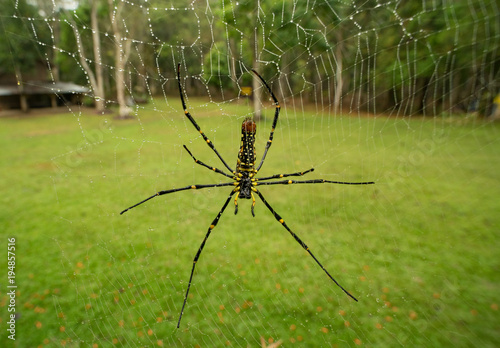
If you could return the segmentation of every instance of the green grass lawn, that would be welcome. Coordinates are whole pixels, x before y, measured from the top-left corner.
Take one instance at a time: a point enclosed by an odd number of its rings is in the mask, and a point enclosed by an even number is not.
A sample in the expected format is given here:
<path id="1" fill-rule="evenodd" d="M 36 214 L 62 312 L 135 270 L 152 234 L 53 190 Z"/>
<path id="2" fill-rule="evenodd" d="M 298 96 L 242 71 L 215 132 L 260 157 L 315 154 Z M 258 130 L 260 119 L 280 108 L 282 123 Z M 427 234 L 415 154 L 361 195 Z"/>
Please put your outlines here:
<path id="1" fill-rule="evenodd" d="M 348 181 L 377 181 L 371 186 L 321 185 L 269 186 L 259 190 L 342 286 L 360 300 L 355 303 L 334 284 L 257 198 L 255 219 L 250 214 L 251 201 L 240 200 L 238 216 L 231 202 L 211 236 L 198 263 L 180 329 L 176 327 L 194 255 L 231 189 L 221 188 L 181 192 L 156 198 L 120 216 L 118 212 L 160 190 L 194 184 L 217 183 L 229 180 L 195 164 L 181 145 L 186 144 L 197 158 L 223 170 L 223 166 L 183 115 L 177 98 L 141 107 L 135 119 L 120 121 L 76 108 L 64 114 L 36 114 L 0 118 L 2 182 L 0 215 L 3 253 L 6 259 L 8 237 L 16 237 L 16 342 L 9 341 L 6 329 L 9 302 L 6 285 L 2 289 L 0 346 L 24 347 L 130 347 L 141 346 L 260 347 L 260 336 L 268 342 L 281 340 L 284 347 L 374 346 L 379 347 L 498 347 L 500 343 L 500 241 L 500 125 L 462 116 L 437 118 L 397 118 L 352 115 L 334 116 L 314 105 L 307 107 L 284 103 L 272 146 L 260 176 L 316 168 L 308 177 Z M 251 112 L 245 104 L 214 104 L 192 98 L 188 103 L 194 117 L 231 167 L 236 163 L 242 119 Z M 268 108 L 266 120 L 258 123 L 257 151 L 259 160 L 269 133 L 273 108 Z M 7 261 L 1 276 L 7 284 Z"/>

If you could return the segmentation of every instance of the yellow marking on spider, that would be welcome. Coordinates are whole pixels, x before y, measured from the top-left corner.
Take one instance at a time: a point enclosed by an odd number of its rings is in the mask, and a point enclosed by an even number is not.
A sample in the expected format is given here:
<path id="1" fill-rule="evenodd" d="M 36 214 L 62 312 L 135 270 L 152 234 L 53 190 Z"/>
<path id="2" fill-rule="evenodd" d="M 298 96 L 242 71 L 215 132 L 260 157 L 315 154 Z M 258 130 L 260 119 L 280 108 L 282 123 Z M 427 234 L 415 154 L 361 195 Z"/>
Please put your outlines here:
<path id="1" fill-rule="evenodd" d="M 210 143 L 210 140 L 208 139 L 205 141 L 208 143 Z"/>
<path id="2" fill-rule="evenodd" d="M 210 225 L 210 227 L 208 228 L 213 229 L 216 227 L 213 225 L 214 224 Z"/>
<path id="3" fill-rule="evenodd" d="M 214 171 L 216 171 L 216 168 L 214 167 L 211 169 Z"/>
<path id="4" fill-rule="evenodd" d="M 292 184 L 293 182 L 294 181 L 290 180 L 289 179 L 288 184 Z"/>
<path id="5" fill-rule="evenodd" d="M 189 112 L 187 110 L 184 110 L 186 116 Z"/>
<path id="6" fill-rule="evenodd" d="M 193 185 L 192 184 L 191 189 L 196 189 L 196 187 L 197 186 Z"/>
<path id="7" fill-rule="evenodd" d="M 285 220 L 281 219 L 278 221 L 282 224 L 285 222 L 283 221 Z"/>

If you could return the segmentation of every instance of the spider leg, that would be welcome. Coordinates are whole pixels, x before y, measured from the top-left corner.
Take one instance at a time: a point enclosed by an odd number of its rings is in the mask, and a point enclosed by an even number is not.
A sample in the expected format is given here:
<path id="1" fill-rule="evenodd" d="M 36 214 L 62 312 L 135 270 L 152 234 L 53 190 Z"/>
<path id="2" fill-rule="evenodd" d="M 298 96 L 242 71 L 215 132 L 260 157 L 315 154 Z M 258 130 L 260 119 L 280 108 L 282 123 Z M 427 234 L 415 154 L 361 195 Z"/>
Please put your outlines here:
<path id="1" fill-rule="evenodd" d="M 185 115 L 190 121 L 196 129 L 202 136 L 205 141 L 208 145 L 215 153 L 228 170 L 232 173 L 235 171 L 229 167 L 229 166 L 218 152 L 213 144 L 203 132 L 197 123 L 191 115 L 187 109 L 182 90 L 182 88 L 180 80 L 180 64 L 178 64 L 178 69 L 177 73 L 178 79 L 178 84 L 180 96 Z"/>
<path id="2" fill-rule="evenodd" d="M 268 182 L 262 182 L 258 181 L 256 182 L 256 186 L 263 185 L 276 185 L 281 184 L 285 185 L 290 184 L 308 184 L 329 183 L 335 184 L 352 185 L 364 185 L 375 184 L 375 182 L 353 182 L 333 181 L 321 179 L 313 179 L 311 180 L 287 180 Z"/>
<path id="3" fill-rule="evenodd" d="M 252 204 L 251 209 L 251 213 L 253 217 L 255 217 L 255 213 L 254 210 L 256 203 L 255 197 L 253 193 L 254 192 L 251 192 Z M 258 191 L 254 188 L 252 188 L 252 191 L 256 192 Z"/>
<path id="4" fill-rule="evenodd" d="M 234 175 L 230 175 L 217 168 L 209 166 L 203 162 L 195 158 L 186 146 L 187 145 L 182 145 L 196 163 L 205 167 L 215 172 L 223 175 L 230 178 L 234 179 Z"/>
<path id="5" fill-rule="evenodd" d="M 240 190 L 239 192 L 240 187 L 239 186 L 234 189 L 237 190 L 236 195 L 234 200 L 235 210 L 234 214 L 236 215 L 238 212 L 238 203 L 237 201 L 239 196 Z"/>
<path id="6" fill-rule="evenodd" d="M 241 187 L 238 185 L 234 190 L 236 193 L 235 199 L 234 200 L 235 210 L 234 214 L 236 215 L 238 212 L 238 199 L 240 195 L 240 191 Z M 256 203 L 255 196 L 254 198 L 253 192 L 250 192 L 251 197 L 252 201 L 251 212 L 252 216 L 255 217 L 255 213 L 254 210 Z M 256 189 L 252 187 L 251 190 L 255 192 L 256 190 Z"/>
<path id="7" fill-rule="evenodd" d="M 276 174 L 271 176 L 260 178 L 259 178 L 255 181 L 260 181 L 273 179 L 286 177 L 293 176 L 302 176 L 310 172 L 314 172 L 314 168 L 311 168 L 311 169 L 301 172 L 292 173 L 288 174 Z"/>
<path id="8" fill-rule="evenodd" d="M 120 211 L 120 215 L 133 208 L 144 203 L 149 200 L 155 197 L 162 195 L 176 192 L 185 190 L 194 189 L 196 190 L 199 189 L 217 187 L 232 186 L 236 185 L 234 184 L 236 183 L 220 183 L 220 184 L 198 185 L 191 185 L 179 188 L 161 191 L 160 191 L 149 197 L 138 203 L 133 205 L 126 209 L 121 212 Z"/>
<path id="9" fill-rule="evenodd" d="M 236 191 L 233 190 L 223 205 L 221 209 L 209 227 L 204 239 L 199 248 L 194 258 L 191 272 L 188 285 L 184 299 L 183 305 L 180 314 L 177 326 L 179 328 L 183 313 L 187 300 L 192 280 L 196 264 L 198 260 L 208 238 L 213 230 L 217 224 L 222 214 L 226 208 L 231 199 L 231 198 Z"/>
<path id="10" fill-rule="evenodd" d="M 266 88 L 270 94 L 276 106 L 275 111 L 274 117 L 271 130 L 270 135 L 265 147 L 263 156 L 259 165 L 256 170 L 259 171 L 263 164 L 268 151 L 272 143 L 273 138 L 279 115 L 280 111 L 280 105 L 277 99 L 271 89 L 267 83 L 256 71 L 252 69 L 252 72 L 259 78 Z"/>
<path id="11" fill-rule="evenodd" d="M 330 274 L 312 253 L 307 245 L 288 227 L 280 215 L 273 209 L 260 192 L 257 190 L 255 191 L 260 198 L 273 215 L 277 221 L 281 223 L 281 224 L 292 236 L 302 247 L 305 251 L 306 250 L 309 254 L 323 270 L 334 283 L 341 289 L 350 297 L 356 301 L 359 301 L 340 285 Z"/>

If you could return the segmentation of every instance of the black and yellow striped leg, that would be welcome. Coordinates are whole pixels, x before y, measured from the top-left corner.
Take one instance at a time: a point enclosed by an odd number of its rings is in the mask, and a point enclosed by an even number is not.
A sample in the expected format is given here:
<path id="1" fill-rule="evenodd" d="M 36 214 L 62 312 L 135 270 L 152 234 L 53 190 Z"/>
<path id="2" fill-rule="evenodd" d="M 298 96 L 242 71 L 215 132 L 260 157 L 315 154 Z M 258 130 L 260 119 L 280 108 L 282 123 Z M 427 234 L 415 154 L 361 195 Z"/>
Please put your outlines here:
<path id="1" fill-rule="evenodd" d="M 235 171 L 229 167 L 229 166 L 218 152 L 213 144 L 203 132 L 197 123 L 191 115 L 187 109 L 184 98 L 182 90 L 182 88 L 180 80 L 180 64 L 178 64 L 178 69 L 177 73 L 178 79 L 178 86 L 181 100 L 185 115 L 190 121 L 199 133 L 200 133 L 207 144 L 215 153 L 228 170 L 229 170 L 231 173 Z"/>
<path id="2" fill-rule="evenodd" d="M 235 210 L 234 214 L 236 215 L 238 212 L 238 200 L 240 192 L 240 188 L 239 186 L 235 188 L 236 194 L 234 201 L 235 206 Z M 254 207 L 255 207 L 256 202 L 253 193 L 251 193 L 252 202 L 251 211 L 252 216 L 255 217 Z M 255 191 L 255 189 L 253 188 L 251 189 Z"/>
<path id="3" fill-rule="evenodd" d="M 240 186 L 238 186 L 234 189 L 237 191 L 236 194 L 234 201 L 235 209 L 234 214 L 236 215 L 238 212 L 238 201 Z"/>
<path id="4" fill-rule="evenodd" d="M 314 167 L 310 169 L 302 172 L 291 173 L 287 174 L 276 174 L 271 176 L 260 178 L 259 177 L 257 181 L 261 181 L 279 178 L 281 178 L 293 176 L 302 176 L 306 174 L 314 171 Z"/>
<path id="5" fill-rule="evenodd" d="M 212 231 L 216 226 L 222 214 L 226 208 L 231 199 L 231 198 L 236 191 L 233 190 L 225 202 L 218 214 L 209 227 L 204 239 L 199 248 L 194 258 L 191 272 L 188 285 L 184 299 L 183 305 L 180 314 L 177 326 L 179 328 L 183 313 L 187 300 L 191 285 L 196 264 L 206 243 L 206 242 Z"/>
<path id="6" fill-rule="evenodd" d="M 251 192 L 252 204 L 251 209 L 251 213 L 253 217 L 255 217 L 255 213 L 254 210 L 256 203 L 255 197 L 253 193 L 254 192 Z M 257 192 L 257 190 L 256 189 L 252 187 L 252 191 Z"/>
<path id="7" fill-rule="evenodd" d="M 196 163 L 211 170 L 215 172 L 223 175 L 232 179 L 234 179 L 234 175 L 230 175 L 217 168 L 213 167 L 212 167 L 197 159 L 196 159 L 185 145 L 182 145 L 195 162 Z"/>
<path id="8" fill-rule="evenodd" d="M 266 156 L 269 149 L 272 144 L 274 133 L 277 123 L 280 111 L 280 105 L 272 90 L 264 79 L 254 70 L 251 71 L 259 78 L 266 88 L 270 94 L 276 106 L 275 111 L 274 117 L 270 134 L 269 138 L 266 144 L 262 158 L 260 163 L 256 170 L 259 171 L 263 164 Z"/>
<path id="9" fill-rule="evenodd" d="M 168 190 L 160 191 L 151 196 L 136 204 L 120 212 L 120 215 L 133 208 L 146 202 L 151 199 L 161 195 L 172 193 L 185 190 L 194 189 L 196 190 L 199 189 L 217 187 L 231 186 L 235 186 L 233 182 L 229 183 L 212 184 L 206 185 L 191 185 L 179 188 Z"/>
<path id="10" fill-rule="evenodd" d="M 312 184 L 329 183 L 333 184 L 352 185 L 366 185 L 375 184 L 375 182 L 353 182 L 333 181 L 321 179 L 301 180 L 287 180 L 268 182 L 260 182 L 260 178 L 256 183 L 257 186 L 264 185 L 275 185 L 302 184 Z"/>
<path id="11" fill-rule="evenodd" d="M 271 212 L 277 221 L 281 223 L 282 225 L 294 238 L 309 254 L 323 270 L 334 283 L 340 288 L 350 297 L 356 301 L 359 301 L 340 285 L 330 274 L 316 258 L 312 253 L 307 245 L 288 227 L 280 215 L 273 209 L 260 192 L 259 190 L 255 191 L 262 201 Z"/>

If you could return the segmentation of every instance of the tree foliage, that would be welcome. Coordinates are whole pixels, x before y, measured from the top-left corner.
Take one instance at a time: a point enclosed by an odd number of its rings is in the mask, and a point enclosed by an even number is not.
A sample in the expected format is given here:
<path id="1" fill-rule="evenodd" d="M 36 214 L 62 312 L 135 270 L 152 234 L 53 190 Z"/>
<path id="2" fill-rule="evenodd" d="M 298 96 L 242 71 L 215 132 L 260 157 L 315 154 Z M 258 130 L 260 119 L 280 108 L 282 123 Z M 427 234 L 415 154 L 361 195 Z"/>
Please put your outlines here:
<path id="1" fill-rule="evenodd" d="M 47 48 L 37 45 L 32 36 L 32 31 L 30 27 L 32 25 L 44 35 L 50 35 L 46 29 L 36 20 L 38 16 L 37 8 L 29 4 L 24 0 L 19 0 L 16 7 L 13 1 L 0 1 L 0 75 L 6 75 L 17 76 L 21 80 L 21 73 L 33 73 L 37 64 L 42 58 Z"/>
<path id="2" fill-rule="evenodd" d="M 466 0 L 447 1 L 443 0 L 398 1 L 368 0 L 362 2 L 330 0 L 312 1 L 282 0 L 229 0 L 198 2 L 133 1 L 124 3 L 124 12 L 120 26 L 123 38 L 132 44 L 126 67 L 128 94 L 176 90 L 175 84 L 165 84 L 175 73 L 176 64 L 181 62 L 193 78 L 186 86 L 193 93 L 204 93 L 207 86 L 215 93 L 224 89 L 238 94 L 239 86 L 251 84 L 248 70 L 258 64 L 261 75 L 271 77 L 282 98 L 300 95 L 311 100 L 326 100 L 338 107 L 357 108 L 372 112 L 394 112 L 400 114 L 438 114 L 444 111 L 464 109 L 475 99 L 480 99 L 485 93 L 498 94 L 500 62 L 498 41 L 500 37 L 498 4 L 494 1 L 473 2 Z M 80 0 L 77 10 L 42 16 L 35 7 L 21 0 L 15 5 L 2 3 L 2 32 L 0 45 L 9 49 L 0 51 L 0 73 L 12 72 L 12 59 L 24 71 L 32 69 L 48 48 L 55 46 L 61 52 L 51 63 L 60 66 L 61 78 L 87 84 L 88 77 L 78 61 L 79 56 L 72 25 L 77 24 L 89 62 L 93 63 L 89 0 Z M 112 70 L 116 67 L 115 46 L 122 44 L 113 40 L 107 0 L 94 0 L 102 3 L 99 9 L 102 63 L 104 67 L 108 98 L 115 90 Z M 48 19 L 58 21 L 59 34 L 56 41 L 51 33 L 55 25 L 41 24 Z M 37 37 L 33 37 L 32 23 L 37 29 Z"/>

